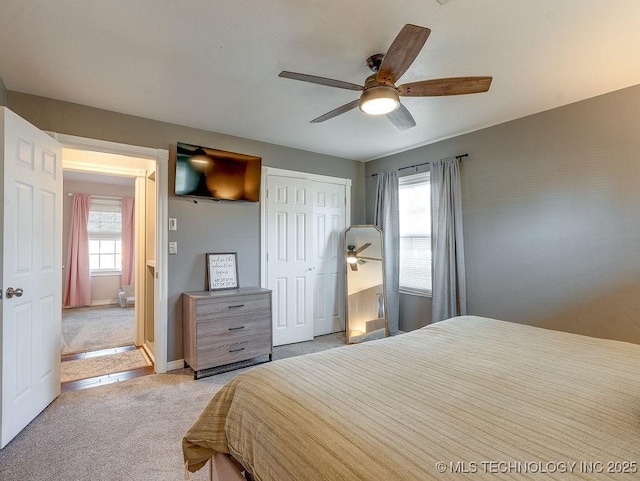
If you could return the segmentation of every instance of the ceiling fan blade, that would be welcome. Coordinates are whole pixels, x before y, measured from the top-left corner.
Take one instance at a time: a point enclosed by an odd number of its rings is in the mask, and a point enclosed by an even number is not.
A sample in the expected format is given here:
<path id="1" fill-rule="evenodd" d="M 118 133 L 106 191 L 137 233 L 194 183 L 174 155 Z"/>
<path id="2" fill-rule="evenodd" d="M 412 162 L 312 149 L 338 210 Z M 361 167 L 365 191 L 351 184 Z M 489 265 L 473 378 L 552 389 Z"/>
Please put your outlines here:
<path id="1" fill-rule="evenodd" d="M 410 112 L 401 104 L 399 104 L 398 108 L 390 113 L 386 114 L 386 116 L 398 129 L 403 131 L 411 128 L 416 126 L 416 122 Z"/>
<path id="2" fill-rule="evenodd" d="M 347 112 L 353 109 L 358 107 L 359 99 L 356 100 L 335 109 L 317 118 L 310 121 L 310 123 L 319 123 L 330 119 Z"/>
<path id="3" fill-rule="evenodd" d="M 371 247 L 371 243 L 366 243 L 364 244 L 356 250 L 355 251 L 356 255 L 357 254 L 368 248 L 370 245 Z"/>
<path id="4" fill-rule="evenodd" d="M 356 263 L 352 264 L 349 264 L 351 268 L 352 271 L 356 271 L 358 270 L 357 265 Z"/>
<path id="5" fill-rule="evenodd" d="M 376 81 L 390 85 L 394 85 L 398 79 L 402 76 L 413 62 L 420 52 L 430 34 L 431 30 L 427 28 L 410 24 L 406 24 L 392 43 L 384 57 L 377 74 Z"/>
<path id="6" fill-rule="evenodd" d="M 471 94 L 485 92 L 489 90 L 492 81 L 492 77 L 455 77 L 421 81 L 400 85 L 397 90 L 400 96 L 424 97 L 425 96 L 441 96 Z"/>
<path id="7" fill-rule="evenodd" d="M 359 85 L 347 82 L 316 76 L 305 74 L 286 71 L 282 71 L 279 75 L 279 77 L 302 81 L 321 85 L 345 89 L 350 90 L 361 91 L 365 88 Z"/>
<path id="8" fill-rule="evenodd" d="M 367 260 L 380 261 L 383 259 L 368 257 L 360 256 L 359 259 Z"/>

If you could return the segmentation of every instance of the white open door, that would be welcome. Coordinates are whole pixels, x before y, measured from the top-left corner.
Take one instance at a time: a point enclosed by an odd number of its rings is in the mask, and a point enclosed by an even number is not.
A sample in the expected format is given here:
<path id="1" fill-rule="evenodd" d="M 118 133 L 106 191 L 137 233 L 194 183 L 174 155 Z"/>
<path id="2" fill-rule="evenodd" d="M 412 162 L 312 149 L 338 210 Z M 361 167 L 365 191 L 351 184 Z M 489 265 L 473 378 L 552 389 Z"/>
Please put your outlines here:
<path id="1" fill-rule="evenodd" d="M 0 107 L 1 162 L 4 179 L 1 183 L 4 204 L 2 224 L 2 275 L 0 279 L 1 305 L 0 318 L 2 342 L 1 399 L 0 423 L 1 429 L 0 448 L 4 446 L 60 394 L 60 355 L 62 282 L 61 267 L 61 237 L 62 187 L 61 144 L 6 108 Z"/>

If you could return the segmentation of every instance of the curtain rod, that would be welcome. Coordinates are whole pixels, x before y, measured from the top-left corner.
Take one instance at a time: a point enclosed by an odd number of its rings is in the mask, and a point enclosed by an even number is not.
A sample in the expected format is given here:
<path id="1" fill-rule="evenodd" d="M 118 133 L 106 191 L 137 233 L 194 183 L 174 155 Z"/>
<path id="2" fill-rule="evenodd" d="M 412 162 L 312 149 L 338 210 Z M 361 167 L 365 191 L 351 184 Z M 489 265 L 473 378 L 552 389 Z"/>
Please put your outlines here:
<path id="1" fill-rule="evenodd" d="M 98 199 L 115 200 L 123 200 L 123 197 L 102 196 L 98 195 L 94 195 L 88 194 L 90 197 Z M 68 193 L 68 196 L 72 196 L 76 194 L 73 193 Z"/>
<path id="2" fill-rule="evenodd" d="M 430 164 L 432 162 L 424 162 L 422 163 L 408 166 L 400 168 L 397 169 L 397 171 L 405 170 L 406 169 L 417 168 L 417 167 Z M 467 153 L 455 156 L 456 159 L 460 160 L 464 158 L 468 157 L 468 153 Z M 378 173 L 373 173 L 375 174 L 371 174 L 372 177 L 378 175 Z"/>

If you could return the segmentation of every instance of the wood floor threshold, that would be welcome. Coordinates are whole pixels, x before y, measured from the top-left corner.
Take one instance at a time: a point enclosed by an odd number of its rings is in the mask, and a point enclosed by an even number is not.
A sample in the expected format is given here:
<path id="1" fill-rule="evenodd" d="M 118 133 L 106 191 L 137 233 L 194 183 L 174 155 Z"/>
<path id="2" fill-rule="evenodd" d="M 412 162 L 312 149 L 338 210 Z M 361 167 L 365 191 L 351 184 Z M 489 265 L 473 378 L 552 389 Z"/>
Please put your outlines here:
<path id="1" fill-rule="evenodd" d="M 89 388 L 96 387 L 148 375 L 154 373 L 154 366 L 147 366 L 141 368 L 120 372 L 107 374 L 90 378 L 61 383 L 61 393 L 76 391 Z M 70 354 L 61 356 L 61 362 L 76 360 L 87 359 L 131 351 L 138 349 L 135 345 L 119 347 L 87 352 Z"/>
<path id="2" fill-rule="evenodd" d="M 137 369 L 116 373 L 108 374 L 91 378 L 68 382 L 61 384 L 61 392 L 63 393 L 76 391 L 100 386 L 123 381 L 152 374 L 154 374 L 154 366 L 147 366 Z"/>
<path id="3" fill-rule="evenodd" d="M 120 353 L 134 350 L 138 348 L 137 346 L 133 345 L 124 346 L 115 348 L 110 348 L 101 350 L 78 353 L 69 354 L 61 356 L 61 362 L 83 359 L 98 357 Z"/>

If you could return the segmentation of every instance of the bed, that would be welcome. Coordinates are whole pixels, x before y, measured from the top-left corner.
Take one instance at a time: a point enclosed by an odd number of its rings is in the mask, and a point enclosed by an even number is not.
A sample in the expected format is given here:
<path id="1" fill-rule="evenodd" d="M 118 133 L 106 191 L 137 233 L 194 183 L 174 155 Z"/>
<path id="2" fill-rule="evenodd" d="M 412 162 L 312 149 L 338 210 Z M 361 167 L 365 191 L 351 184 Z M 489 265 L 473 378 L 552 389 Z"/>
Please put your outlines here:
<path id="1" fill-rule="evenodd" d="M 640 345 L 587 337 L 474 316 L 464 316 L 437 323 L 403 335 L 284 360 L 257 367 L 235 377 L 217 393 L 182 440 L 185 465 L 190 472 L 202 468 L 212 457 L 212 480 L 234 479 L 243 468 L 257 481 L 385 480 L 488 479 L 640 479 Z"/>

